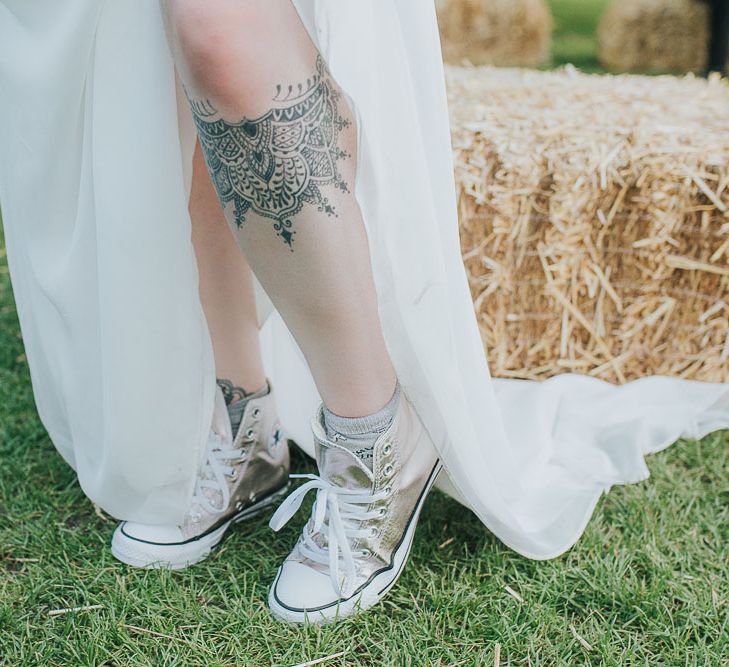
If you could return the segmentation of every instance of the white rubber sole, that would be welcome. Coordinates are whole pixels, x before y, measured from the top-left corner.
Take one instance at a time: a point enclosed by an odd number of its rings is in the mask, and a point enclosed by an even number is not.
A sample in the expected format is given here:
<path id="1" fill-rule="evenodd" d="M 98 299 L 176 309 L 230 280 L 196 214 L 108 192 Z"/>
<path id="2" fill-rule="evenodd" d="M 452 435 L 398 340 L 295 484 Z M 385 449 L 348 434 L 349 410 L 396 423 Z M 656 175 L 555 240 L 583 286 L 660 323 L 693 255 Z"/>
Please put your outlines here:
<path id="1" fill-rule="evenodd" d="M 111 542 L 111 553 L 118 560 L 133 567 L 148 569 L 162 569 L 179 570 L 200 562 L 209 556 L 213 549 L 221 542 L 227 531 L 232 525 L 249 519 L 261 513 L 288 493 L 289 484 L 231 518 L 213 531 L 181 543 L 171 544 L 155 543 L 135 539 L 123 532 L 123 523 L 115 530 Z"/>
<path id="2" fill-rule="evenodd" d="M 410 553 L 421 509 L 443 466 L 439 462 L 433 469 L 427 484 L 414 510 L 402 540 L 394 552 L 391 565 L 375 574 L 364 586 L 348 599 L 336 601 L 329 605 L 312 609 L 294 609 L 282 604 L 276 596 L 276 589 L 281 572 L 280 567 L 270 589 L 268 603 L 273 616 L 279 620 L 291 624 L 301 624 L 306 623 L 324 625 L 348 617 L 372 607 L 382 599 L 396 583 L 404 567 Z"/>

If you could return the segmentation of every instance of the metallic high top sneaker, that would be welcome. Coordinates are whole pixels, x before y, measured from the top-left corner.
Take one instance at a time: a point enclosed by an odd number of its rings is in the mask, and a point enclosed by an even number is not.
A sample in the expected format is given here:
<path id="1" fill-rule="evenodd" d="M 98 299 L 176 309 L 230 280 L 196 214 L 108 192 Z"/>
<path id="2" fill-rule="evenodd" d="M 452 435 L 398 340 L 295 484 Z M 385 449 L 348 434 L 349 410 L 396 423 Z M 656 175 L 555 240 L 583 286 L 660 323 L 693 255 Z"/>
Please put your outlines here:
<path id="1" fill-rule="evenodd" d="M 115 530 L 111 546 L 113 555 L 123 562 L 136 567 L 180 569 L 203 560 L 221 540 L 229 527 L 260 512 L 285 495 L 288 485 L 289 461 L 288 441 L 284 436 L 276 411 L 271 383 L 267 381 L 268 391 L 253 394 L 246 404 L 240 426 L 233 439 L 230 422 L 222 392 L 217 385 L 213 421 L 202 467 L 197 480 L 191 506 L 182 524 L 178 526 L 163 526 L 124 522 Z"/>
<path id="2" fill-rule="evenodd" d="M 275 617 L 287 622 L 324 623 L 350 615 L 375 604 L 389 591 L 401 573 L 410 550 L 418 517 L 424 501 L 441 468 L 433 443 L 411 404 L 403 392 L 393 423 L 374 443 L 372 471 L 347 449 L 325 437 L 321 407 L 312 422 L 318 466 L 321 476 L 295 475 L 309 480 L 296 490 L 284 501 L 271 519 L 271 527 L 277 531 L 292 518 L 308 491 L 317 490 L 316 500 L 311 515 L 295 547 L 279 569 L 269 595 L 269 605 Z"/>

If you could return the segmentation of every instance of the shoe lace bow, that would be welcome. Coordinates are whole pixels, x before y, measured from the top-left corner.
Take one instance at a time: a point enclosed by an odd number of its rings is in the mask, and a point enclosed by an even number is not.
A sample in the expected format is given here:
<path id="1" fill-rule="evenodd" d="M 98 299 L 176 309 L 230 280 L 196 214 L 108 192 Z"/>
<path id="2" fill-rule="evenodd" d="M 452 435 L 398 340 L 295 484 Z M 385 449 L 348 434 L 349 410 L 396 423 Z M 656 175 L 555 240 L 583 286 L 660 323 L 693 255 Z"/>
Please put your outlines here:
<path id="1" fill-rule="evenodd" d="M 356 579 L 356 568 L 355 553 L 352 549 L 352 541 L 358 538 L 372 537 L 370 530 L 363 524 L 368 520 L 381 516 L 377 509 L 367 510 L 368 506 L 386 497 L 385 492 L 369 493 L 336 485 L 314 474 L 293 474 L 289 477 L 310 480 L 294 490 L 281 504 L 271 518 L 269 525 L 275 531 L 279 531 L 298 511 L 306 495 L 316 489 L 316 497 L 312 510 L 311 518 L 303 528 L 299 549 L 304 557 L 319 564 L 327 565 L 332 583 L 339 595 L 346 595 L 352 592 Z M 313 539 L 318 533 L 326 539 L 323 547 Z M 340 578 L 340 560 L 344 567 L 344 573 Z"/>

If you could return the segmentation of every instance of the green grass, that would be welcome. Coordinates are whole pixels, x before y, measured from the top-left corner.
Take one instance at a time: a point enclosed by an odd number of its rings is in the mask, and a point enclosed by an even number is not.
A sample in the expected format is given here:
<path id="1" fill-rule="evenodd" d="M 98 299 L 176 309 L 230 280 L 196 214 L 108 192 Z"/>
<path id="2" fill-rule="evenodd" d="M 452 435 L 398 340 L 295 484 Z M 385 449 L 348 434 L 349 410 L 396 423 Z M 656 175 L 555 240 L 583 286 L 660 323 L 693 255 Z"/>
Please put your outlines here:
<path id="1" fill-rule="evenodd" d="M 410 562 L 399 582 L 383 604 L 358 619 L 326 628 L 293 628 L 275 623 L 265 608 L 267 589 L 277 566 L 295 540 L 298 525 L 274 535 L 261 517 L 235 531 L 209 560 L 184 572 L 139 572 L 113 560 L 107 547 L 115 523 L 102 520 L 82 493 L 72 472 L 55 452 L 36 414 L 3 251 L 0 263 L 0 664 L 11 666 L 291 665 L 345 651 L 327 665 L 491 665 L 497 641 L 501 647 L 501 665 L 690 665 L 719 667 L 729 653 L 727 545 L 728 433 L 714 433 L 700 442 L 681 442 L 650 460 L 653 476 L 648 482 L 614 490 L 602 500 L 583 538 L 567 555 L 549 562 L 532 562 L 508 550 L 484 529 L 477 519 L 443 494 L 433 493 L 426 505 Z M 102 608 L 52 616 L 50 610 L 99 604 Z M 299 456 L 295 464 L 303 469 L 311 465 Z M 589 651 L 577 640 L 575 632 L 592 647 Z"/>
<path id="2" fill-rule="evenodd" d="M 610 0 L 547 0 L 553 12 L 555 24 L 552 49 L 553 57 L 552 66 L 559 66 L 570 62 L 584 71 L 603 71 L 596 57 L 596 31 L 599 19 Z"/>

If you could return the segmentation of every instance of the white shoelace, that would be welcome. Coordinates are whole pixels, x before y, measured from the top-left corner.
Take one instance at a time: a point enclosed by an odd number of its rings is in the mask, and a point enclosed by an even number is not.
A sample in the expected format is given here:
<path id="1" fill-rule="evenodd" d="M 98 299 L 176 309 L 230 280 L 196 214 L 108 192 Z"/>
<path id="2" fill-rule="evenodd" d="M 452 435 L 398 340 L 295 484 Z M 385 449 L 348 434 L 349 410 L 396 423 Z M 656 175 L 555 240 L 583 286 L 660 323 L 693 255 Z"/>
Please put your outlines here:
<path id="1" fill-rule="evenodd" d="M 345 596 L 352 592 L 356 579 L 356 568 L 355 555 L 351 548 L 351 540 L 361 537 L 372 537 L 371 530 L 362 525 L 366 520 L 382 516 L 379 510 L 367 510 L 367 506 L 388 496 L 384 490 L 375 494 L 339 487 L 318 476 L 310 474 L 293 474 L 289 477 L 310 480 L 292 492 L 282 503 L 271 518 L 269 525 L 274 531 L 278 531 L 295 515 L 309 491 L 316 489 L 317 493 L 310 520 L 304 527 L 299 547 L 303 556 L 317 563 L 328 565 L 331 580 L 338 594 Z M 312 539 L 317 533 L 325 536 L 327 547 L 322 547 Z M 340 557 L 343 562 L 345 571 L 343 581 L 340 577 Z"/>
<path id="2" fill-rule="evenodd" d="M 234 448 L 221 436 L 215 432 L 211 432 L 206 447 L 206 459 L 196 483 L 195 492 L 193 496 L 193 503 L 210 513 L 217 514 L 224 512 L 228 508 L 230 501 L 230 492 L 228 481 L 235 473 L 235 467 L 231 464 L 242 461 L 246 454 L 246 449 Z M 206 489 L 212 491 L 216 494 L 220 494 L 222 500 L 220 508 L 211 501 L 210 495 L 205 493 Z M 246 443 L 252 439 L 244 439 Z"/>

